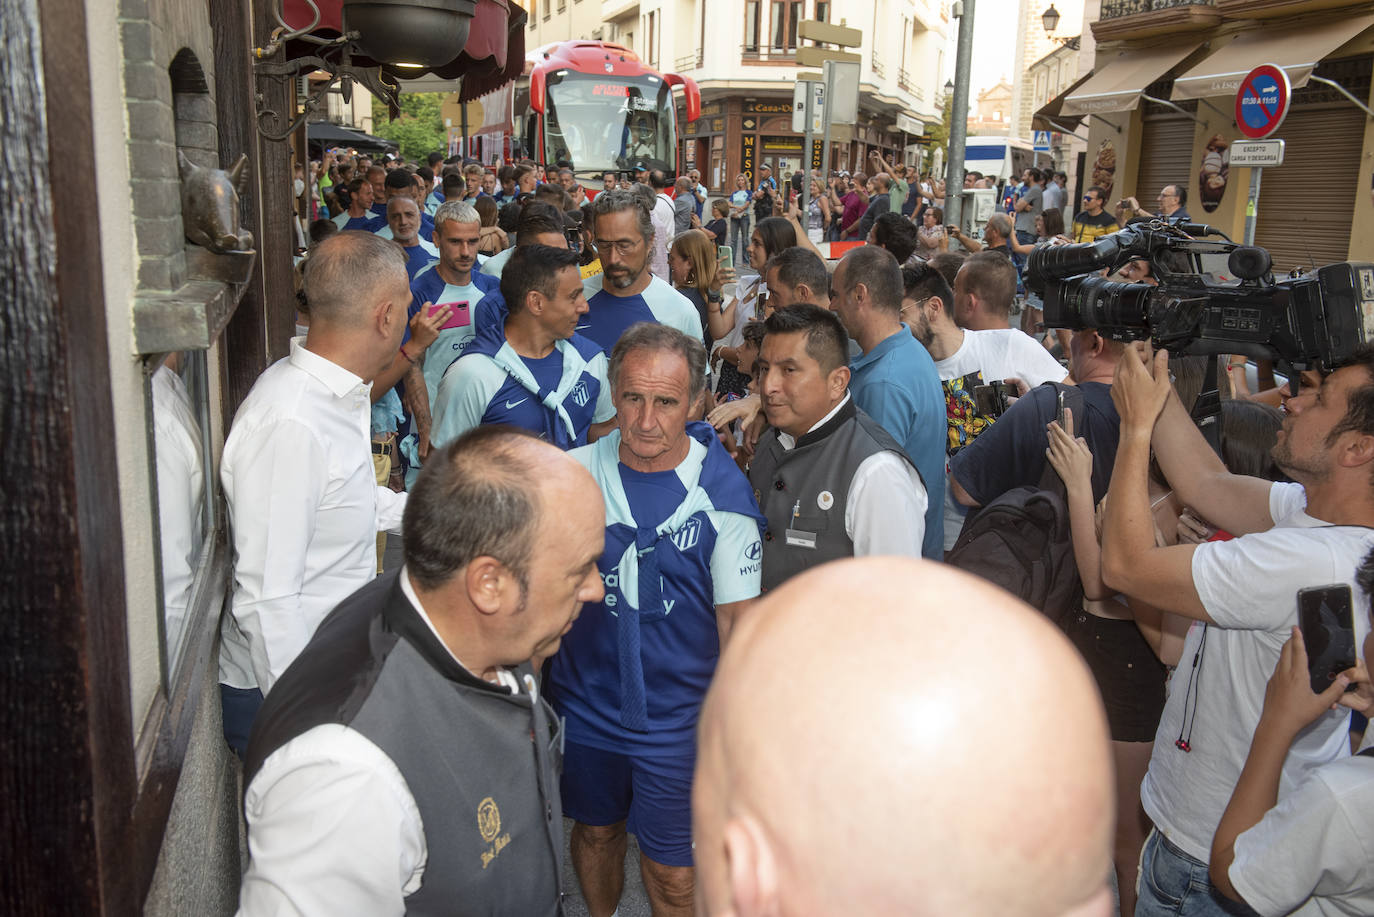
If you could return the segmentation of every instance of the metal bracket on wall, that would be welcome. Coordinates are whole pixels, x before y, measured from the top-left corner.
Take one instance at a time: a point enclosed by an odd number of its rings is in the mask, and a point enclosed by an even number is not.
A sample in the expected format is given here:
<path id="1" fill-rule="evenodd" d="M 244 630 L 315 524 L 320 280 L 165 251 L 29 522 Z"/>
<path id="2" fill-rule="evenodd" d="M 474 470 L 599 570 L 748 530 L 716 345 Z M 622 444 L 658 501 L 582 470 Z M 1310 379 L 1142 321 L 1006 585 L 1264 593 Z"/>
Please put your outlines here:
<path id="1" fill-rule="evenodd" d="M 307 98 L 300 114 L 283 129 L 276 129 L 286 120 L 278 111 L 265 107 L 262 93 L 258 94 L 256 115 L 259 134 L 269 141 L 284 141 L 323 104 L 329 92 L 338 84 L 344 102 L 351 101 L 354 80 L 385 102 L 393 118 L 399 113 L 398 97 L 400 92 L 399 82 L 378 67 L 365 68 L 352 66 L 348 45 L 343 43 L 340 62 L 336 62 L 312 55 L 279 62 L 257 60 L 252 67 L 256 76 L 288 82 L 305 73 L 324 71 L 331 77 Z M 340 40 L 351 41 L 359 34 L 351 31 Z"/>
<path id="2" fill-rule="evenodd" d="M 1204 105 L 1223 117 L 1225 119 L 1234 123 L 1234 114 L 1229 112 L 1224 111 L 1211 103 L 1205 99 L 1197 99 L 1200 105 Z"/>
<path id="3" fill-rule="evenodd" d="M 1141 97 L 1151 102 L 1168 107 L 1182 114 L 1200 124 L 1205 123 L 1193 113 L 1186 110 L 1171 101 L 1158 98 L 1142 93 Z"/>
<path id="4" fill-rule="evenodd" d="M 1370 118 L 1374 118 L 1374 111 L 1358 98 L 1348 91 L 1345 87 L 1334 81 L 1314 74 L 1310 76 L 1310 80 L 1318 82 L 1331 87 L 1335 89 L 1366 113 Z"/>
<path id="5" fill-rule="evenodd" d="M 1087 143 L 1088 138 L 1082 135 L 1077 134 L 1074 130 L 1068 128 L 1048 118 L 1044 118 L 1044 121 L 1054 127 L 1057 131 L 1066 135 L 1074 137 Z"/>
<path id="6" fill-rule="evenodd" d="M 1102 122 L 1115 130 L 1119 135 L 1123 132 L 1122 127 L 1118 124 L 1099 114 L 1090 115 L 1094 120 Z"/>

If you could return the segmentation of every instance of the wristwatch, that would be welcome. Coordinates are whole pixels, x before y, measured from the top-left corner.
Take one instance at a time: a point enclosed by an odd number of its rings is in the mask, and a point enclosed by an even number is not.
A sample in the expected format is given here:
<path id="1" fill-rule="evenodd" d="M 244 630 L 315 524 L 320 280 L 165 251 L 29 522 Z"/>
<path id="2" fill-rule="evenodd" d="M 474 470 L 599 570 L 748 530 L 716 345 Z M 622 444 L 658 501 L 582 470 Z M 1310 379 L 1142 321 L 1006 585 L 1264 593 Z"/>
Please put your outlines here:
<path id="1" fill-rule="evenodd" d="M 706 300 L 711 303 L 721 303 L 723 299 L 722 293 L 718 291 L 708 291 L 706 295 Z"/>

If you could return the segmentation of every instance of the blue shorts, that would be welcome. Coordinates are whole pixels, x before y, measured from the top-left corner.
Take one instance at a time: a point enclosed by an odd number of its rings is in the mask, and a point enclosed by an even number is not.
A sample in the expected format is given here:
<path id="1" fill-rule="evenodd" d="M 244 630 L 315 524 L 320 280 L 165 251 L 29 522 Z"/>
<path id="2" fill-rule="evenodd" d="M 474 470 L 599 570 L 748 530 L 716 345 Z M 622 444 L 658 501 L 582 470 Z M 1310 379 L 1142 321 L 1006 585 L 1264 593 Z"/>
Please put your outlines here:
<path id="1" fill-rule="evenodd" d="M 635 834 L 641 850 L 649 859 L 666 866 L 693 867 L 691 827 L 691 789 L 696 750 L 684 755 L 665 757 L 636 756 L 607 751 L 567 741 L 565 749 L 561 789 L 564 814 L 585 825 L 606 826 L 627 820 L 629 831 Z"/>

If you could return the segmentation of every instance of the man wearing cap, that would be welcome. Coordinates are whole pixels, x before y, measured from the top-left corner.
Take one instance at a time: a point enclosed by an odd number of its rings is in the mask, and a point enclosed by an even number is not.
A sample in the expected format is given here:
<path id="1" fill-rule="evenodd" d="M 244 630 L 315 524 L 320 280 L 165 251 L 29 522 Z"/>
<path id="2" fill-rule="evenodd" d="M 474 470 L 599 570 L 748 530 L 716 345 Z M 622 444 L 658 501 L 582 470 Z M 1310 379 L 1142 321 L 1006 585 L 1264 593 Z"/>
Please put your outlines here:
<path id="1" fill-rule="evenodd" d="M 772 176 L 771 167 L 765 163 L 759 166 L 759 184 L 753 193 L 756 227 L 760 221 L 775 215 L 775 201 L 778 191 L 778 187 Z"/>

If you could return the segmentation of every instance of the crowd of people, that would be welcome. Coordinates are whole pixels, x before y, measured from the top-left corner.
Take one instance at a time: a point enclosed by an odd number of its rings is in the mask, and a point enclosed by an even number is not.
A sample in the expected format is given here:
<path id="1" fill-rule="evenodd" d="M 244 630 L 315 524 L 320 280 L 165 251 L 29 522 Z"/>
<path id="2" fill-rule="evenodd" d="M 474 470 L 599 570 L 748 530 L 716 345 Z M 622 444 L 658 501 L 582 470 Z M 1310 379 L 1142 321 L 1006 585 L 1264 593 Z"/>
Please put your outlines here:
<path id="1" fill-rule="evenodd" d="M 1210 445 L 1188 410 L 1207 382 L 1206 359 L 1152 352 L 1091 329 L 1040 333 L 1019 267 L 1034 245 L 1096 237 L 1119 226 L 1093 187 L 1066 224 L 1063 176 L 1030 170 L 976 240 L 942 220 L 943 186 L 874 154 L 871 176 L 739 176 L 730 195 L 713 200 L 697 174 L 605 173 L 596 189 L 534 163 L 376 162 L 330 151 L 309 172 L 312 212 L 299 265 L 299 336 L 258 381 L 232 421 L 220 466 L 235 551 L 233 596 L 222 626 L 220 673 L 225 738 L 243 760 L 249 856 L 240 913 L 562 914 L 564 841 L 592 917 L 618 913 L 631 833 L 653 914 L 904 914 L 1017 915 L 1374 914 L 1374 765 L 1361 734 L 1374 694 L 1364 663 L 1353 659 L 1314 683 L 1308 664 L 1334 635 L 1298 629 L 1300 591 L 1343 588 L 1352 633 L 1374 652 L 1374 351 L 1331 371 L 1252 391 L 1238 362 Z M 1053 605 L 986 570 L 1032 538 L 1022 530 L 987 533 L 994 510 L 1037 500 L 1062 507 Z M 1159 217 L 1179 220 L 1180 192 L 1168 186 Z M 865 240 L 828 264 L 821 243 Z M 387 532 L 402 535 L 401 563 L 385 564 Z M 1130 263 L 1120 277 L 1149 283 L 1149 263 Z"/>

